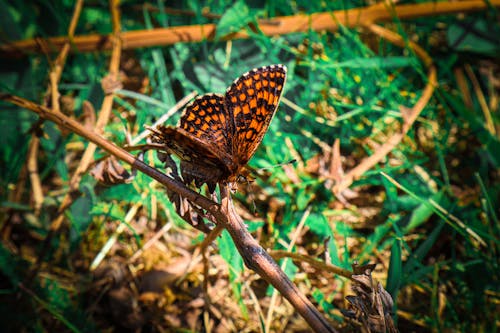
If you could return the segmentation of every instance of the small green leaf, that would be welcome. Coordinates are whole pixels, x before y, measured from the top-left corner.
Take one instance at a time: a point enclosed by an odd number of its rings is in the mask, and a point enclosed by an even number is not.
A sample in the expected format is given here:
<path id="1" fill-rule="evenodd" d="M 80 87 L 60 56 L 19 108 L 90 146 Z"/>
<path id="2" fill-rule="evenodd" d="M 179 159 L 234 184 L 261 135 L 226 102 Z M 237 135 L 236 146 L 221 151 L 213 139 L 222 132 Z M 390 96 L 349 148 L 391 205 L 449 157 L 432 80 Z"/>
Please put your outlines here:
<path id="1" fill-rule="evenodd" d="M 408 233 L 412 230 L 424 223 L 433 215 L 434 211 L 433 207 L 429 203 L 425 202 L 419 205 L 416 209 L 414 209 L 411 215 L 410 220 L 408 224 L 404 229 L 404 234 Z M 443 192 L 439 192 L 433 195 L 431 199 L 438 203 L 439 203 L 443 196 Z"/>
<path id="2" fill-rule="evenodd" d="M 217 26 L 215 40 L 219 39 L 231 33 L 237 32 L 247 25 L 251 22 L 255 20 L 255 15 L 256 11 L 251 11 L 244 1 L 240 0 L 234 3 L 224 14 L 221 18 Z"/>
<path id="3" fill-rule="evenodd" d="M 401 241 L 398 239 L 394 239 L 391 250 L 391 255 L 386 288 L 393 298 L 396 299 L 399 290 L 401 285 L 402 275 L 402 269 L 401 246 Z"/>
<path id="4" fill-rule="evenodd" d="M 305 210 L 309 202 L 311 197 L 311 193 L 304 188 L 300 188 L 297 192 L 296 197 L 297 195 L 296 201 L 298 211 Z"/>
<path id="5" fill-rule="evenodd" d="M 318 289 L 314 289 L 312 293 L 313 298 L 320 306 L 326 313 L 330 313 L 335 310 L 335 308 L 332 303 L 332 302 L 327 299 L 324 294 Z"/>
<path id="6" fill-rule="evenodd" d="M 125 217 L 125 213 L 122 208 L 118 205 L 112 203 L 100 202 L 97 204 L 91 209 L 90 214 L 96 216 L 105 216 L 115 220 L 120 220 L 120 221 L 124 220 Z"/>
<path id="7" fill-rule="evenodd" d="M 337 246 L 333 232 L 327 220 L 324 215 L 320 214 L 316 214 L 312 213 L 307 219 L 306 224 L 312 231 L 323 239 L 329 238 L 328 245 L 328 250 L 330 254 L 331 259 L 331 263 L 338 266 L 343 266 L 338 256 L 338 251 Z"/>
<path id="8" fill-rule="evenodd" d="M 221 235 L 218 239 L 218 244 L 221 256 L 227 262 L 229 269 L 229 276 L 234 295 L 238 301 L 241 309 L 245 317 L 247 317 L 248 313 L 246 306 L 243 302 L 241 295 L 242 284 L 239 278 L 244 266 L 243 260 L 236 248 L 228 232 L 224 230 Z"/>
<path id="9" fill-rule="evenodd" d="M 71 207 L 70 212 L 71 210 L 71 216 L 72 226 L 79 232 L 85 231 L 90 223 L 91 217 L 90 213 L 93 204 L 91 198 L 85 195 L 75 200 L 75 201 Z"/>

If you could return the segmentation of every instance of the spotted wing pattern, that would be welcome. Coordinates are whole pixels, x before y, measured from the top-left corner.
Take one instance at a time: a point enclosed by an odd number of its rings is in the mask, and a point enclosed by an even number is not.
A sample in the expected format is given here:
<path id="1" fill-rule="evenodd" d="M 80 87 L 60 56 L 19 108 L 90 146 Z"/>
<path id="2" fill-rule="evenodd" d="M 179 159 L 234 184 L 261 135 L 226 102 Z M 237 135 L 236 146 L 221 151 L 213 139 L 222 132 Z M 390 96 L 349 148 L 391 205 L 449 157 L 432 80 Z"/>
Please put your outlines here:
<path id="1" fill-rule="evenodd" d="M 154 138 L 154 142 L 164 144 L 164 150 L 168 153 L 177 155 L 182 160 L 194 163 L 202 157 L 205 163 L 215 166 L 224 165 L 220 157 L 225 153 L 218 150 L 216 146 L 207 145 L 205 141 L 182 129 L 165 126 L 160 125 L 153 134 Z"/>
<path id="2" fill-rule="evenodd" d="M 225 104 L 226 108 L 232 113 L 235 125 L 235 135 L 233 139 L 233 154 L 237 164 L 243 166 L 248 162 L 255 152 L 263 138 L 276 111 L 286 78 L 286 67 L 282 65 L 273 65 L 255 69 L 246 73 L 236 80 L 226 91 Z"/>
<path id="3" fill-rule="evenodd" d="M 198 187 L 206 182 L 211 192 L 215 189 L 215 184 L 221 180 L 229 177 L 232 173 L 229 168 L 233 165 L 232 156 L 220 150 L 214 145 L 210 145 L 206 142 L 181 128 L 175 128 L 164 126 L 160 126 L 155 130 L 153 130 L 153 142 L 163 144 L 163 150 L 168 154 L 176 154 L 181 160 L 180 167 L 181 175 L 186 183 L 191 183 L 193 180 Z M 161 161 L 167 161 L 167 157 L 164 153 L 158 152 L 158 156 Z"/>
<path id="4" fill-rule="evenodd" d="M 180 121 L 179 127 L 189 133 L 193 136 L 211 145 L 217 146 L 220 150 L 230 154 L 232 151 L 232 136 L 234 132 L 234 123 L 230 115 L 226 112 L 224 104 L 224 96 L 219 94 L 207 94 L 197 98 L 186 107 Z"/>
<path id="5" fill-rule="evenodd" d="M 227 90 L 225 96 L 214 94 L 204 95 L 196 99 L 187 106 L 180 120 L 178 128 L 160 126 L 152 132 L 153 141 L 164 145 L 164 149 L 167 153 L 177 155 L 181 160 L 181 172 L 185 181 L 190 183 L 193 179 L 197 185 L 206 182 L 210 188 L 214 188 L 214 184 L 223 181 L 234 181 L 244 169 L 246 164 L 254 154 L 267 130 L 277 108 L 286 78 L 286 67 L 282 65 L 271 65 L 249 71 L 236 80 Z"/>

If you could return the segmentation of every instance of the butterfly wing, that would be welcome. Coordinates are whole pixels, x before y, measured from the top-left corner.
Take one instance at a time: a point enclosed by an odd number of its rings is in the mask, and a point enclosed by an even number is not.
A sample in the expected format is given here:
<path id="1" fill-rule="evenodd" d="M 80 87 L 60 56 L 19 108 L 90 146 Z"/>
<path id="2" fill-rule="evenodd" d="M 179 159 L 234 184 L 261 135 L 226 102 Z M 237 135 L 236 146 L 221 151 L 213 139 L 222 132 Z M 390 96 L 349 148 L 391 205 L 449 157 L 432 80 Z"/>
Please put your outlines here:
<path id="1" fill-rule="evenodd" d="M 234 130 L 234 123 L 230 114 L 228 114 L 224 106 L 224 96 L 219 94 L 206 94 L 195 99 L 186 107 L 180 120 L 179 127 L 196 138 L 210 146 L 215 146 L 217 151 L 223 152 L 232 156 L 232 137 Z"/>
<path id="2" fill-rule="evenodd" d="M 286 78 L 286 67 L 282 65 L 272 65 L 251 70 L 243 75 L 234 82 L 227 90 L 224 103 L 228 113 L 232 114 L 234 121 L 234 135 L 232 145 L 233 156 L 237 159 L 237 164 L 242 167 L 248 162 L 255 152 L 263 138 L 276 111 Z"/>
<path id="3" fill-rule="evenodd" d="M 190 162 L 195 161 L 203 157 L 206 159 L 206 163 L 211 165 L 218 166 L 221 162 L 217 156 L 217 151 L 214 151 L 204 143 L 205 142 L 182 129 L 173 127 L 160 125 L 154 131 L 152 134 L 153 138 L 153 142 L 159 143 L 163 145 L 163 150 L 169 154 L 176 154 L 181 160 Z"/>
<path id="4" fill-rule="evenodd" d="M 181 170 L 184 180 L 189 183 L 193 178 L 198 185 L 202 183 L 212 184 L 228 177 L 237 169 L 232 152 L 232 143 L 234 128 L 234 122 L 230 114 L 228 114 L 224 105 L 224 96 L 217 94 L 208 94 L 198 97 L 186 106 L 177 128 L 163 126 L 158 128 L 161 133 L 161 143 L 165 144 L 165 149 L 168 153 L 177 155 L 181 160 Z"/>
<path id="5" fill-rule="evenodd" d="M 228 154 L 222 151 L 218 150 L 217 146 L 210 145 L 204 140 L 181 128 L 175 128 L 159 125 L 152 133 L 153 142 L 159 143 L 163 145 L 162 150 L 169 154 L 174 154 L 180 158 L 181 162 L 180 166 L 181 172 L 185 182 L 189 183 L 194 179 L 197 186 L 201 186 L 201 184 L 206 183 L 213 187 L 217 182 L 228 177 L 231 173 L 229 166 L 232 162 L 232 157 Z"/>

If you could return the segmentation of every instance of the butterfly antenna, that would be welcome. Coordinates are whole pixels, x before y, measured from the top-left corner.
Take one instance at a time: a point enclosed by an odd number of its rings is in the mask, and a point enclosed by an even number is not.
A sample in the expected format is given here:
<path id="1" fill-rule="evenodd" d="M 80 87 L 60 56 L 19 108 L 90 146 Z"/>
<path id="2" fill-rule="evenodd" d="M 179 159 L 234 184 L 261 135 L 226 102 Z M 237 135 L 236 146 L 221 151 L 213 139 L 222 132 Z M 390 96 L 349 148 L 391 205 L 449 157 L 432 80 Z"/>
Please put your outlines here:
<path id="1" fill-rule="evenodd" d="M 287 165 L 296 163 L 296 159 L 293 159 L 286 162 L 278 163 L 280 164 L 273 165 L 269 167 L 260 168 L 255 171 L 260 171 L 272 169 L 279 167 L 281 167 Z"/>

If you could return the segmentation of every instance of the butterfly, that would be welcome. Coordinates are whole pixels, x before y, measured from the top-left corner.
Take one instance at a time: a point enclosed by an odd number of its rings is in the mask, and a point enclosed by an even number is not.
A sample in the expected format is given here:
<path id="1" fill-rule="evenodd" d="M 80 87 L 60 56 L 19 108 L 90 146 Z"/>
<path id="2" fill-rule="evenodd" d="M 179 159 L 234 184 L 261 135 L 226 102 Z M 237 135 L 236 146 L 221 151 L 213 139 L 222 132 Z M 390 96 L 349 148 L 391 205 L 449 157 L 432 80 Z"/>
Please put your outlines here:
<path id="1" fill-rule="evenodd" d="M 190 183 L 194 180 L 197 187 L 206 182 L 212 190 L 218 182 L 236 182 L 240 178 L 248 175 L 247 164 L 256 151 L 264 136 L 277 109 L 286 79 L 286 66 L 278 64 L 256 68 L 244 74 L 233 82 L 224 95 L 212 93 L 200 96 L 187 105 L 176 128 L 162 125 L 152 130 L 152 141 L 162 145 L 161 151 L 179 156 L 182 177 L 186 183 Z"/>

